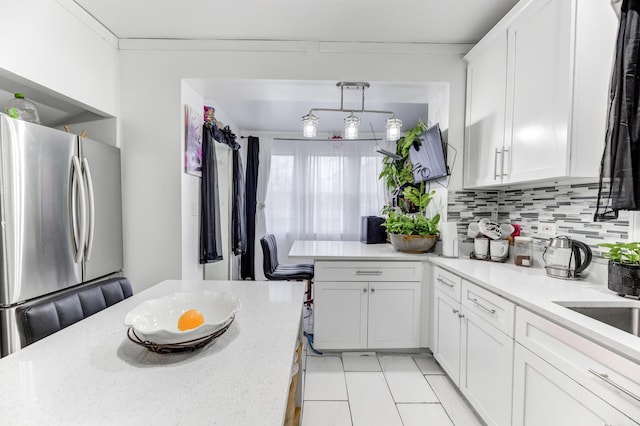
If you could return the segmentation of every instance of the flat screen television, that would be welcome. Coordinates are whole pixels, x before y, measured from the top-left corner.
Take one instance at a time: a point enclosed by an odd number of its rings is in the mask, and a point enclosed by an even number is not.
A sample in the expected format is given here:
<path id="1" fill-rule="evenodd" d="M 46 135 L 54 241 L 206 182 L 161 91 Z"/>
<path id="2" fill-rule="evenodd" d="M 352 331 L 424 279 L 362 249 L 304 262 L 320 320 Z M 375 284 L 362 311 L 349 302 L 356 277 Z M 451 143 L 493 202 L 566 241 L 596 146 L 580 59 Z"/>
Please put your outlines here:
<path id="1" fill-rule="evenodd" d="M 416 143 L 409 149 L 409 155 L 413 168 L 413 174 L 415 183 L 441 178 L 449 175 L 446 159 L 446 143 L 443 142 L 438 122 L 420 135 L 417 139 L 418 143 Z"/>

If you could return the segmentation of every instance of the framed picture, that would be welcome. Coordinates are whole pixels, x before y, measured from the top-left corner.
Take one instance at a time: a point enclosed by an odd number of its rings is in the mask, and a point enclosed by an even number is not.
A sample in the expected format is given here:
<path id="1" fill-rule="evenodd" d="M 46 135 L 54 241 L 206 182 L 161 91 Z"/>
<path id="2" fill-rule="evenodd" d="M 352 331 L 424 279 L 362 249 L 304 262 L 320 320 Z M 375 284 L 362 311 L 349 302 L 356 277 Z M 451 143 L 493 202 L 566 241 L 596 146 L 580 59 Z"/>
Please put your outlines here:
<path id="1" fill-rule="evenodd" d="M 188 104 L 185 108 L 185 172 L 192 175 L 201 177 L 202 173 L 202 141 L 203 137 L 202 133 L 203 125 L 203 116 L 201 112 L 193 109 Z"/>

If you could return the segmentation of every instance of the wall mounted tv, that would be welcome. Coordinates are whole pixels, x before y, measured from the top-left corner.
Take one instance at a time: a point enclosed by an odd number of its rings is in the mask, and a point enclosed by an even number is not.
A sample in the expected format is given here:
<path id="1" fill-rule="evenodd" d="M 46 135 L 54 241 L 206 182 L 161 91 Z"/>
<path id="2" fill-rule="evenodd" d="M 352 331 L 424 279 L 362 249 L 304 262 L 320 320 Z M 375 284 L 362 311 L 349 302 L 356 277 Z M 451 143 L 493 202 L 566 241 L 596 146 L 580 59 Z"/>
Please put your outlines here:
<path id="1" fill-rule="evenodd" d="M 447 144 L 443 142 L 439 124 L 436 123 L 420 135 L 409 151 L 409 155 L 413 168 L 413 174 L 415 183 L 446 177 L 450 174 L 447 164 Z"/>

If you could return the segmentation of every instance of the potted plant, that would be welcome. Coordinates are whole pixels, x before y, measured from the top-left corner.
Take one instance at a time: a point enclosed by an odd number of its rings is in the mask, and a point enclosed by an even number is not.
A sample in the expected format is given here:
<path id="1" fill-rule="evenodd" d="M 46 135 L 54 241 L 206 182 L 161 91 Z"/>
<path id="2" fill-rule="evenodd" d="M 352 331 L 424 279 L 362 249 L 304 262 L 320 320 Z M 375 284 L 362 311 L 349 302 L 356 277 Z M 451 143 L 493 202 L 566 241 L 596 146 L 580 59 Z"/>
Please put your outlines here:
<path id="1" fill-rule="evenodd" d="M 383 158 L 383 169 L 378 178 L 385 180 L 387 188 L 394 194 L 393 200 L 383 208 L 382 213 L 387 216 L 383 224 L 390 236 L 391 243 L 398 251 L 413 252 L 424 252 L 434 247 L 437 237 L 440 214 L 436 214 L 431 217 L 426 213 L 436 191 L 427 192 L 425 182 L 415 184 L 413 176 L 412 164 L 409 160 L 409 150 L 413 144 L 419 143 L 417 137 L 428 128 L 421 120 L 418 126 L 407 131 L 404 137 L 400 138 L 396 144 L 396 152 L 397 158 L 387 157 Z"/>
<path id="2" fill-rule="evenodd" d="M 603 253 L 604 257 L 609 259 L 608 266 L 608 288 L 621 296 L 631 295 L 632 296 L 640 296 L 640 242 L 632 242 L 628 243 L 608 243 L 598 244 L 602 247 L 608 248 L 608 252 Z"/>

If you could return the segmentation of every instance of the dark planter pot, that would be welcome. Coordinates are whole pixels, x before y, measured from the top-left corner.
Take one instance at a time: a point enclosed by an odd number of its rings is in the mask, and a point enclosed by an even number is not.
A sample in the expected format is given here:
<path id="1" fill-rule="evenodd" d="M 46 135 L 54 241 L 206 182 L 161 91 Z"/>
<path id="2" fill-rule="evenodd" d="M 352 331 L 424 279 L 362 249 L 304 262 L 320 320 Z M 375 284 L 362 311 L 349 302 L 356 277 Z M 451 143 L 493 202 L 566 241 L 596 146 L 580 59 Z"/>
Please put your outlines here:
<path id="1" fill-rule="evenodd" d="M 409 253 L 423 253 L 431 249 L 435 244 L 437 239 L 437 235 L 428 235 L 424 236 L 396 234 L 389 234 L 391 244 L 396 250 Z"/>
<path id="2" fill-rule="evenodd" d="M 640 296 L 640 265 L 632 265 L 609 261 L 608 266 L 608 288 L 621 296 Z"/>

